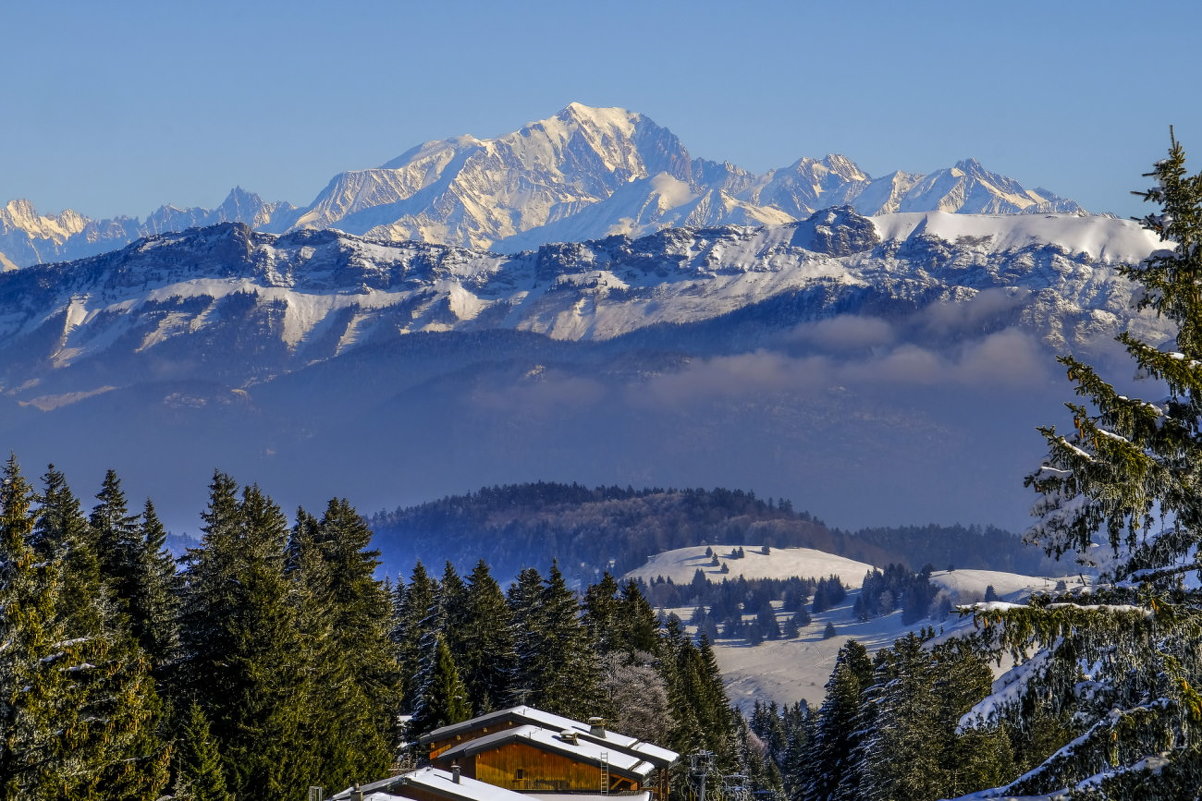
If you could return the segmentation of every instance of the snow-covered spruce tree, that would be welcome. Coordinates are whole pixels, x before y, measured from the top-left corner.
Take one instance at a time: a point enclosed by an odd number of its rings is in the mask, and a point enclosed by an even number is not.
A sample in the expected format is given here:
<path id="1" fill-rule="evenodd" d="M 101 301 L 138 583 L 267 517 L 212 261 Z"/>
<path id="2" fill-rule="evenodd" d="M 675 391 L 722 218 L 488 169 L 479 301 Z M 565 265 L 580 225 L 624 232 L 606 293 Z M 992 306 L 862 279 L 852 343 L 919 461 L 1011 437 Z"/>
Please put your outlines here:
<path id="1" fill-rule="evenodd" d="M 415 738 L 441 727 L 469 719 L 472 713 L 468 691 L 461 679 L 450 650 L 441 632 L 433 632 L 427 647 L 429 654 L 418 675 L 419 685 L 412 718 L 407 731 L 408 736 Z"/>
<path id="2" fill-rule="evenodd" d="M 1030 769 L 1011 784 L 975 795 L 980 798 L 1019 795 L 1050 797 L 1173 799 L 1195 798 L 1202 783 L 1202 604 L 1199 541 L 1202 536 L 1202 176 L 1187 174 L 1183 148 L 1173 138 L 1167 158 L 1155 165 L 1156 186 L 1140 195 L 1162 208 L 1141 221 L 1166 242 L 1166 249 L 1121 272 L 1140 286 L 1139 303 L 1177 325 L 1176 344 L 1163 349 L 1125 332 L 1119 338 L 1143 375 L 1155 381 L 1150 401 L 1121 395 L 1091 367 L 1069 356 L 1062 360 L 1084 403 L 1068 404 L 1076 430 L 1066 435 L 1051 427 L 1041 429 L 1050 448 L 1045 464 L 1026 480 L 1041 496 L 1033 510 L 1039 519 L 1027 537 L 1055 556 L 1070 554 L 1100 570 L 1094 591 L 1035 599 L 1024 607 L 987 603 L 977 606 L 977 621 L 997 632 L 1001 645 L 1019 653 L 1035 652 L 1000 683 L 1006 685 L 965 717 L 965 724 L 1008 718 L 1020 734 L 1016 756 Z"/>

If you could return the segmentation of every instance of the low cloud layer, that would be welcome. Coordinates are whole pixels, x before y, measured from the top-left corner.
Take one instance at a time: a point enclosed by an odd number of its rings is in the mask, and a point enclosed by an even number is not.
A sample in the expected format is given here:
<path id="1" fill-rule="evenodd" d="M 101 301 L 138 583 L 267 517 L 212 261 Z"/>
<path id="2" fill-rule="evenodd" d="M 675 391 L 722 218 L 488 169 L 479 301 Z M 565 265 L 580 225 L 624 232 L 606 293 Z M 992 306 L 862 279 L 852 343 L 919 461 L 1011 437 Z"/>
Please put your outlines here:
<path id="1" fill-rule="evenodd" d="M 1006 329 L 944 351 L 907 343 L 873 349 L 872 353 L 841 357 L 827 353 L 797 356 L 769 350 L 698 360 L 679 371 L 650 379 L 645 394 L 659 403 L 685 403 L 703 396 L 735 396 L 748 393 L 787 392 L 802 395 L 847 385 L 869 395 L 877 390 L 889 392 L 900 388 L 950 386 L 970 388 L 1019 390 L 1048 384 L 1055 365 L 1053 356 L 1031 335 L 1016 329 Z M 854 326 L 850 318 L 840 318 L 839 329 L 859 333 L 876 331 L 875 343 L 884 345 L 886 327 Z"/>

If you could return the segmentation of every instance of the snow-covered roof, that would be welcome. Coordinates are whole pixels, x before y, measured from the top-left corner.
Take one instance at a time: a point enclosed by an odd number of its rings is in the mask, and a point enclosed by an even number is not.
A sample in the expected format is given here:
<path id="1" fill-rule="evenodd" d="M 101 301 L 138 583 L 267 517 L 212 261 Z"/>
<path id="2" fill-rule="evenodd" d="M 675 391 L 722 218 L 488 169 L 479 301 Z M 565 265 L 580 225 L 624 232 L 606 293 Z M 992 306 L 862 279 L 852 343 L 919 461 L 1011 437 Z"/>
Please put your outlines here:
<path id="1" fill-rule="evenodd" d="M 496 732 L 463 742 L 439 755 L 439 761 L 475 754 L 512 741 L 518 741 L 546 750 L 565 755 L 577 760 L 599 765 L 607 761 L 611 772 L 630 778 L 645 779 L 656 769 L 657 765 L 632 754 L 606 746 L 580 736 L 569 738 L 540 726 L 527 724 Z"/>
<path id="2" fill-rule="evenodd" d="M 612 792 L 605 794 L 582 793 L 573 791 L 571 795 L 571 801 L 614 801 L 618 799 L 622 801 L 650 801 L 651 795 L 650 791 L 626 792 Z M 526 797 L 527 801 L 532 798 L 541 801 L 564 801 L 564 794 L 549 792 L 544 793 L 534 792 L 525 792 L 521 794 Z"/>
<path id="3" fill-rule="evenodd" d="M 451 772 L 431 767 L 425 767 L 365 785 L 359 786 L 365 801 L 387 801 L 391 799 L 408 797 L 404 788 L 412 787 L 452 799 L 461 799 L 465 801 L 528 801 L 521 794 L 480 781 L 463 776 L 456 782 Z M 331 797 L 330 801 L 345 801 L 351 798 L 352 790 L 349 788 Z"/>
<path id="4" fill-rule="evenodd" d="M 657 767 L 665 767 L 675 762 L 679 757 L 677 753 L 666 748 L 606 729 L 603 734 L 593 734 L 592 725 L 529 706 L 517 706 L 496 711 L 434 730 L 419 739 L 423 743 L 437 742 L 508 719 L 528 723 L 554 732 L 571 731 L 579 737 L 604 746 L 610 750 L 619 750 L 639 757 L 652 763 Z"/>

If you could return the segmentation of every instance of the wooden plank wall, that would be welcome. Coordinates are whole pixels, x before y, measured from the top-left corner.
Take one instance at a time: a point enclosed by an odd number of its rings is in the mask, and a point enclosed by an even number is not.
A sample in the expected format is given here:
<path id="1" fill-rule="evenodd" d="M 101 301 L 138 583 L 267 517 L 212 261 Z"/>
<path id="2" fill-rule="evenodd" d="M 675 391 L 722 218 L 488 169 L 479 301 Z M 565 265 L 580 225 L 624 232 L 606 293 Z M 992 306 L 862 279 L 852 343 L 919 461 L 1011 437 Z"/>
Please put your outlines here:
<path id="1" fill-rule="evenodd" d="M 522 723 L 510 718 L 491 722 L 491 725 L 475 727 L 447 739 L 430 743 L 429 759 L 433 760 L 449 749 L 466 740 L 472 740 L 490 733 L 511 729 Z"/>
<path id="2" fill-rule="evenodd" d="M 599 766 L 574 760 L 566 756 L 545 751 L 523 743 L 508 743 L 500 747 L 476 754 L 474 758 L 474 778 L 506 789 L 532 791 L 579 791 L 596 793 L 601 791 L 601 770 Z M 639 790 L 637 783 L 611 773 L 609 791 Z"/>

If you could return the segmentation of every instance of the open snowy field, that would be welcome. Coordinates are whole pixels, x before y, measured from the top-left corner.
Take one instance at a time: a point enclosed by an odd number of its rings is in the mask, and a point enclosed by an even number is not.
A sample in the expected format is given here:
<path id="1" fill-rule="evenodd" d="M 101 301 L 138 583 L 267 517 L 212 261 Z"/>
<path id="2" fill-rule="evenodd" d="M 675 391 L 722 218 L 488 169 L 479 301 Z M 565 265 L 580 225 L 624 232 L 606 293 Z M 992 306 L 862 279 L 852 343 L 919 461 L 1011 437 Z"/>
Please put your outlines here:
<path id="1" fill-rule="evenodd" d="M 725 578 L 733 579 L 742 576 L 748 579 L 801 577 L 806 578 L 823 578 L 835 574 L 845 586 L 859 587 L 866 573 L 874 569 L 872 565 L 810 548 L 772 548 L 768 554 L 762 553 L 762 545 L 722 545 L 696 546 L 671 550 L 651 556 L 645 565 L 628 573 L 627 578 L 640 578 L 648 582 L 661 575 L 677 584 L 688 584 L 700 568 L 709 580 L 720 583 Z M 712 558 L 706 556 L 707 547 L 719 558 L 719 566 L 712 566 Z M 731 553 L 741 546 L 745 555 L 741 558 L 731 558 Z M 723 566 L 729 569 L 723 574 Z"/>
<path id="2" fill-rule="evenodd" d="M 648 581 L 661 575 L 677 583 L 688 583 L 700 567 L 711 582 L 742 575 L 748 578 L 817 578 L 836 574 L 850 591 L 840 606 L 812 615 L 812 622 L 794 639 L 767 640 L 754 648 L 742 640 L 716 640 L 715 653 L 733 703 L 748 711 L 756 700 L 788 704 L 803 699 L 812 704 L 820 704 L 838 652 L 847 639 L 855 638 L 871 651 L 884 647 L 909 632 L 932 626 L 943 637 L 972 628 L 972 618 L 954 613 L 942 621 L 924 619 L 908 626 L 902 624 L 900 611 L 866 621 L 856 620 L 852 611 L 864 576 L 873 566 L 813 549 L 797 548 L 773 549 L 765 556 L 758 545 L 713 545 L 712 550 L 731 571 L 725 574 L 705 556 L 706 545 L 658 553 L 644 566 L 626 575 Z M 1070 587 L 1089 582 L 1083 577 L 1046 578 L 988 570 L 960 569 L 933 573 L 930 580 L 955 604 L 969 604 L 982 600 L 991 585 L 1001 600 L 1016 602 L 1035 592 L 1051 591 L 1062 580 Z M 694 611 L 690 607 L 670 610 L 687 622 Z M 823 634 L 828 623 L 834 623 L 837 635 L 825 640 Z M 727 558 L 736 547 L 743 547 L 744 558 Z M 778 616 L 782 624 L 790 615 L 782 612 Z"/>

